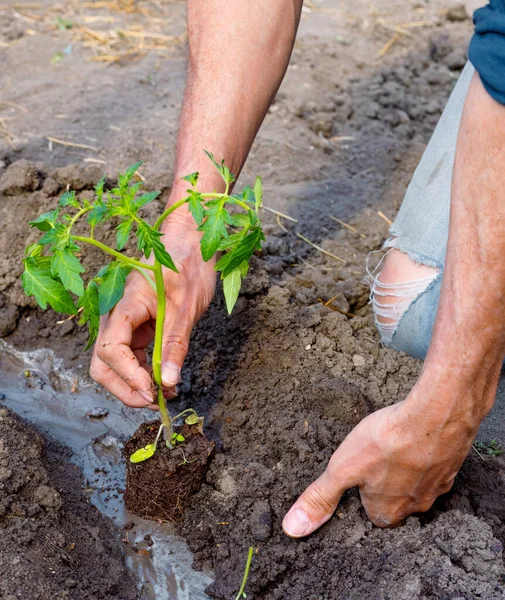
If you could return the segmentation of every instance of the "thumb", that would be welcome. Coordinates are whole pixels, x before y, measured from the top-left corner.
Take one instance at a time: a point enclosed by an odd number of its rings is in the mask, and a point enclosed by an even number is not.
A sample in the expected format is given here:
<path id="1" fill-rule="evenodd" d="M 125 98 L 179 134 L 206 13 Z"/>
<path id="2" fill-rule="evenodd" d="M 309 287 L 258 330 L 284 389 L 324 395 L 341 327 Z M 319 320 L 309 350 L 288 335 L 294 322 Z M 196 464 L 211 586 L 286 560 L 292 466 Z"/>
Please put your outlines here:
<path id="1" fill-rule="evenodd" d="M 192 328 L 188 321 L 187 316 L 178 313 L 169 315 L 168 314 L 164 327 L 162 355 L 162 365 L 161 372 L 163 385 L 170 388 L 174 387 L 180 382 L 181 378 L 180 374 L 182 366 L 188 350 L 190 337 Z"/>
<path id="2" fill-rule="evenodd" d="M 282 526 L 286 535 L 295 538 L 303 537 L 309 535 L 329 520 L 336 509 L 341 497 L 345 490 L 356 485 L 357 481 L 352 477 L 346 475 L 340 457 L 340 453 L 343 446 L 342 444 L 331 459 L 325 472 L 305 490 L 288 512 L 284 518 Z"/>

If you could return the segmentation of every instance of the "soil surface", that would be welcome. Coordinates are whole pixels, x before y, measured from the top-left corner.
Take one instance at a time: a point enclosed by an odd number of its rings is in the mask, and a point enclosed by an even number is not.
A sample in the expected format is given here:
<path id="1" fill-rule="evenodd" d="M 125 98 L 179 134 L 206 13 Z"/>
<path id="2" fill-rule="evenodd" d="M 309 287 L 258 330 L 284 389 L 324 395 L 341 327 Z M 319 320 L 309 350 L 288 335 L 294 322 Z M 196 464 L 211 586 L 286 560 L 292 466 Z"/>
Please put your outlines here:
<path id="1" fill-rule="evenodd" d="M 344 3 L 329 0 L 305 7 L 299 36 L 288 73 L 255 144 L 242 176 L 244 184 L 260 173 L 265 181 L 265 204 L 290 215 L 297 223 L 264 212 L 267 238 L 263 254 L 255 259 L 233 315 L 228 318 L 220 293 L 194 333 L 174 413 L 190 406 L 206 416 L 206 432 L 216 443 L 216 456 L 180 527 L 194 554 L 196 567 L 212 567 L 217 581 L 208 588 L 209 597 L 229 600 L 238 592 L 249 545 L 256 548 L 247 589 L 249 600 L 410 599 L 505 599 L 503 548 L 505 540 L 505 461 L 488 450 L 492 439 L 504 446 L 504 382 L 500 383 L 497 406 L 479 433 L 482 445 L 468 457 L 451 492 L 440 499 L 428 514 L 409 518 L 405 526 L 391 531 L 374 528 L 367 520 L 355 489 L 346 493 L 333 519 L 307 540 L 289 540 L 281 531 L 281 518 L 299 494 L 320 473 L 344 436 L 368 413 L 405 398 L 420 372 L 421 362 L 381 347 L 369 308 L 364 263 L 369 252 L 380 248 L 389 227 L 379 213 L 393 219 L 409 180 L 463 65 L 472 26 L 464 11 L 439 0 L 426 4 L 382 0 L 373 7 L 361 0 Z M 82 27 L 97 28 L 100 20 L 84 21 L 90 10 L 74 13 L 64 4 L 59 17 L 73 19 L 77 26 L 62 31 L 53 25 L 57 14 L 31 11 L 32 19 L 15 10 L 0 12 L 1 51 L 9 67 L 0 73 L 4 143 L 0 150 L 0 313 L 1 335 L 18 348 L 51 347 L 82 375 L 88 370 L 89 355 L 82 352 L 86 331 L 50 311 L 42 312 L 22 294 L 19 282 L 22 248 L 36 236 L 25 227 L 30 217 L 55 206 L 57 194 L 69 184 L 85 194 L 103 171 L 110 175 L 139 159 L 148 161 L 142 171 L 151 189 L 169 189 L 173 141 L 184 76 L 183 47 L 174 47 L 163 57 L 154 49 L 107 66 L 91 59 L 102 51 L 81 41 Z M 160 16 L 168 14 L 170 32 L 177 36 L 184 32 L 182 3 L 144 2 L 133 12 L 92 13 L 117 20 L 114 27 L 160 28 Z M 47 136 L 92 146 L 94 151 L 48 143 Z M 297 231 L 346 263 L 322 253 L 296 237 Z M 89 252 L 84 265 L 94 270 L 103 264 L 102 256 Z M 399 24 L 413 33 L 387 47 Z M 33 76 L 33 57 L 40 59 L 40 70 Z M 348 230 L 329 215 L 350 224 L 356 231 Z M 51 63 L 70 43 L 72 51 Z M 26 523 L 16 535 L 31 531 Z M 152 217 L 161 205 L 152 204 Z"/>
<path id="2" fill-rule="evenodd" d="M 139 598 L 135 583 L 126 571 L 122 549 L 117 542 L 117 535 L 109 520 L 102 517 L 98 510 L 90 505 L 82 492 L 83 482 L 79 470 L 68 462 L 69 452 L 54 441 L 43 440 L 39 434 L 5 408 L 0 408 L 0 529 L 2 541 L 0 548 L 0 563 L 3 567 L 0 582 L 0 598 L 7 600 L 26 598 L 37 600 L 62 599 L 88 600 L 118 598 L 127 600 Z"/>

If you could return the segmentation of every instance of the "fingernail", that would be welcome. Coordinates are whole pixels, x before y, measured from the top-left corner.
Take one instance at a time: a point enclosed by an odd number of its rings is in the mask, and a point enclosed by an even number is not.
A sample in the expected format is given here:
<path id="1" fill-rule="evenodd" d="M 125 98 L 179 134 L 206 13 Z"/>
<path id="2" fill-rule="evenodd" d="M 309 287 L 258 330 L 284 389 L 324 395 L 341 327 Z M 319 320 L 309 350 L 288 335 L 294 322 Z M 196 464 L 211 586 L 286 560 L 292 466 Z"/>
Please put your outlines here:
<path id="1" fill-rule="evenodd" d="M 180 380 L 180 367 L 172 362 L 167 362 L 162 365 L 162 381 L 165 386 L 170 387 L 174 387 Z"/>
<path id="2" fill-rule="evenodd" d="M 138 390 L 139 395 L 144 399 L 150 403 L 153 403 L 154 401 L 153 397 L 147 392 L 140 390 Z"/>
<path id="3" fill-rule="evenodd" d="M 302 537 L 307 533 L 311 525 L 311 521 L 305 511 L 299 508 L 292 508 L 285 517 L 283 523 L 283 529 L 288 536 L 295 537 Z"/>

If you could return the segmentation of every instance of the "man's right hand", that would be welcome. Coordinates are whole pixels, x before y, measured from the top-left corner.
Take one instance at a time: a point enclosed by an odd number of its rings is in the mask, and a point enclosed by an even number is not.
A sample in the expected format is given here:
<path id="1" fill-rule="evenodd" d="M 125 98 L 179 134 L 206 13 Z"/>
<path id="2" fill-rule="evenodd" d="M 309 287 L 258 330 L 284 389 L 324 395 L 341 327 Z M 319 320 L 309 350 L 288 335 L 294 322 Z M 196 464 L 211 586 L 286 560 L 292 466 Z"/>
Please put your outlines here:
<path id="1" fill-rule="evenodd" d="M 146 348 L 153 339 L 157 302 L 155 291 L 138 271 L 134 271 L 128 276 L 123 297 L 109 314 L 102 318 L 99 332 L 93 353 L 90 371 L 91 377 L 130 407 L 148 407 L 156 409 L 154 384 L 150 367 L 147 363 Z M 180 371 L 187 352 L 192 329 L 208 306 L 214 294 L 216 278 L 213 261 L 204 262 L 201 255 L 197 226 L 191 215 L 183 207 L 172 214 L 162 228 L 165 243 L 178 269 L 178 274 L 167 269 L 163 269 L 167 301 L 167 306 L 164 330 L 162 364 L 162 379 L 166 397 L 175 397 L 175 385 L 180 381 Z"/>

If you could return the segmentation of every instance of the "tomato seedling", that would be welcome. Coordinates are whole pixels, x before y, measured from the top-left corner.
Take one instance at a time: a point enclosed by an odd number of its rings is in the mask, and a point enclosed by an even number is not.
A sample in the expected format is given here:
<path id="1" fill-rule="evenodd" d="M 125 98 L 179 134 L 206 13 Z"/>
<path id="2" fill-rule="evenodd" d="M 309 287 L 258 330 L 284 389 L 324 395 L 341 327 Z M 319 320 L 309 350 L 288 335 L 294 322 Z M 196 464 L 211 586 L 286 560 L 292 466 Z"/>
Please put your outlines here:
<path id="1" fill-rule="evenodd" d="M 80 312 L 79 324 L 88 324 L 89 338 L 86 349 L 92 346 L 98 334 L 100 316 L 111 311 L 123 295 L 127 274 L 136 268 L 147 280 L 157 295 L 157 310 L 152 361 L 153 375 L 162 422 L 155 443 L 147 446 L 134 453 L 131 458 L 135 463 L 147 459 L 154 453 L 162 430 L 168 449 L 185 440 L 173 430 L 173 421 L 168 412 L 161 384 L 162 343 L 166 304 L 162 267 L 178 273 L 177 267 L 165 245 L 160 228 L 165 219 L 175 210 L 186 204 L 202 234 L 200 243 L 203 260 L 208 261 L 219 252 L 223 252 L 214 268 L 220 273 L 227 309 L 230 314 L 238 297 L 242 282 L 248 271 L 251 257 L 265 239 L 258 213 L 262 200 L 262 180 L 257 178 L 253 189 L 247 186 L 241 193 L 230 194 L 230 189 L 235 178 L 223 161 L 219 164 L 211 153 L 205 152 L 225 182 L 225 193 L 197 191 L 198 171 L 182 178 L 191 185 L 186 196 L 166 209 L 151 226 L 139 214 L 143 206 L 157 198 L 159 192 L 139 194 L 142 182 L 132 183 L 134 175 L 142 163 L 136 163 L 119 175 L 117 186 L 105 191 L 105 177 L 95 186 L 93 200 L 77 198 L 75 191 L 68 191 L 59 198 L 58 207 L 31 220 L 29 224 L 44 233 L 37 243 L 29 245 L 25 251 L 22 282 L 25 293 L 35 298 L 39 306 L 45 310 L 49 304 L 56 311 L 72 315 Z M 93 245 L 114 258 L 83 286 L 82 276 L 85 270 L 80 261 L 81 245 Z M 111 219 L 116 219 L 116 247 L 112 248 L 96 239 L 96 230 Z M 136 238 L 138 250 L 145 259 L 154 258 L 149 263 L 122 253 L 132 233 Z M 88 237 L 73 234 L 74 227 L 80 219 L 86 219 L 89 227 Z M 189 409 L 177 417 L 190 413 L 186 418 L 186 424 L 197 424 L 200 420 L 193 409 Z M 238 210 L 229 213 L 230 206 Z"/>

